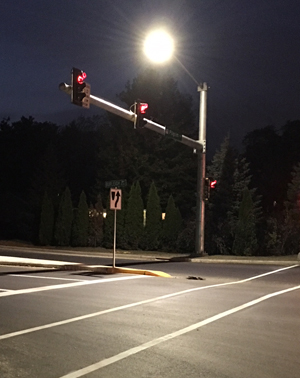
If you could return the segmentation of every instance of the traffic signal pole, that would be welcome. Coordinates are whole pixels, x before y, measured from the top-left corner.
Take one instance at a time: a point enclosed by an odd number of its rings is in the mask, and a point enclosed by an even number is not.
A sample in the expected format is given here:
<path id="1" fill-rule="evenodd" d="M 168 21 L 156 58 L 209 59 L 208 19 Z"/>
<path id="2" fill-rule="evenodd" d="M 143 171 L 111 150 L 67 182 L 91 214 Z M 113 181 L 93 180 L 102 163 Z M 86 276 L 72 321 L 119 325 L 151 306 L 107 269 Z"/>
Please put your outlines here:
<path id="1" fill-rule="evenodd" d="M 134 123 L 136 119 L 136 114 L 131 111 L 125 109 L 103 99 L 92 95 L 90 95 L 90 104 L 91 104 L 123 118 Z M 144 123 L 143 127 L 149 129 L 158 133 L 162 135 L 168 135 L 168 129 L 164 126 L 150 120 L 143 118 Z M 203 146 L 199 141 L 195 140 L 183 135 L 175 134 L 181 138 L 176 138 L 176 140 L 198 151 L 202 151 Z M 68 94 L 71 95 L 72 90 L 71 86 L 65 83 L 61 83 L 59 86 L 59 89 Z"/>
<path id="2" fill-rule="evenodd" d="M 144 128 L 147 128 L 162 135 L 171 137 L 181 143 L 186 145 L 194 150 L 197 154 L 198 163 L 197 174 L 197 186 L 196 221 L 196 229 L 195 252 L 195 256 L 205 256 L 204 247 L 205 205 L 203 191 L 205 177 L 206 157 L 206 121 L 207 93 L 208 87 L 206 83 L 203 84 L 198 86 L 198 90 L 200 93 L 199 128 L 199 133 L 198 140 L 192 139 L 184 135 L 178 134 L 169 129 L 164 126 L 145 118 L 142 119 Z M 127 110 L 105 100 L 97 97 L 90 94 L 89 97 L 90 104 L 101 108 L 136 124 L 137 116 L 134 112 Z M 71 96 L 72 91 L 72 86 L 65 83 L 61 83 L 58 88 Z"/>
<path id="3" fill-rule="evenodd" d="M 208 88 L 207 83 L 203 83 L 198 86 L 198 92 L 200 92 L 199 120 L 199 128 L 198 141 L 203 147 L 202 151 L 198 151 L 197 187 L 197 194 L 196 217 L 196 230 L 195 253 L 198 256 L 205 256 L 204 243 L 205 219 L 205 205 L 204 190 L 206 171 L 206 129 L 207 107 L 207 92 Z"/>

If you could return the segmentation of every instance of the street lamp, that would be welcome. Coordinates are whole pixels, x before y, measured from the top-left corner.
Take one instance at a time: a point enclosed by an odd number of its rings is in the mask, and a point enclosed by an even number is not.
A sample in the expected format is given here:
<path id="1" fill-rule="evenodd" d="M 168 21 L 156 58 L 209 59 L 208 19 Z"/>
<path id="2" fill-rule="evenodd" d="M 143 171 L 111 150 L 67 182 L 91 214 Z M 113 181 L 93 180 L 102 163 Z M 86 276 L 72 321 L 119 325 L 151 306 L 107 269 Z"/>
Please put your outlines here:
<path id="1" fill-rule="evenodd" d="M 162 63 L 168 60 L 172 57 L 174 48 L 174 44 L 172 39 L 169 34 L 162 29 L 160 29 L 152 32 L 148 35 L 145 41 L 144 46 L 144 52 L 149 59 L 157 63 Z"/>
<path id="2" fill-rule="evenodd" d="M 173 56 L 180 65 L 187 73 L 197 85 L 197 89 L 200 94 L 199 117 L 199 121 L 198 142 L 202 144 L 203 147 L 202 152 L 198 152 L 197 175 L 197 190 L 196 197 L 197 195 L 196 208 L 196 230 L 195 251 L 195 255 L 200 256 L 205 256 L 204 245 L 205 206 L 203 191 L 205 178 L 206 164 L 206 128 L 207 106 L 207 93 L 208 87 L 206 83 L 199 84 L 184 65 L 182 63 L 173 53 L 174 45 L 173 39 L 163 30 L 156 30 L 148 35 L 145 41 L 144 48 L 144 52 L 148 58 L 157 63 L 162 63 L 169 59 Z"/>

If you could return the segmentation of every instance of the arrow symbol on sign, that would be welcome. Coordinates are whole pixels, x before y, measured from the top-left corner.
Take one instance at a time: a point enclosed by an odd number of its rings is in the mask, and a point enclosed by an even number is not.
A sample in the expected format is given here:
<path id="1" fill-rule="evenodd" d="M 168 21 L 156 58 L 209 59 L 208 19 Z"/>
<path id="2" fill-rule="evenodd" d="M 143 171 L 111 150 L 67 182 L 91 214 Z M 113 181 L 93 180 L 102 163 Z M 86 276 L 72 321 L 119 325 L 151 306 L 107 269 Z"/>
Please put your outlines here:
<path id="1" fill-rule="evenodd" d="M 119 201 L 120 197 L 120 192 L 118 192 L 120 191 L 116 192 L 116 196 L 117 198 L 115 204 L 115 208 L 117 208 L 117 205 Z M 113 199 L 114 201 L 114 198 Z"/>
<path id="2" fill-rule="evenodd" d="M 122 194 L 122 193 L 121 189 L 116 189 L 118 188 L 112 189 L 111 187 L 110 192 L 110 209 L 113 210 L 121 210 Z"/>

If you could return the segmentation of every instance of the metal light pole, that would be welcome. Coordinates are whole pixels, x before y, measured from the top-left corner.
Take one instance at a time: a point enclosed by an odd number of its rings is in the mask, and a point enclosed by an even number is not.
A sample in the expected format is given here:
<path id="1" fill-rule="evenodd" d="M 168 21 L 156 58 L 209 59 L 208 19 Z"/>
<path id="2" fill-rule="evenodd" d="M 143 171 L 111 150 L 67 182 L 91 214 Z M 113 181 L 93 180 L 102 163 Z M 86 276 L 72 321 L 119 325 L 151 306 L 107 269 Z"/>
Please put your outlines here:
<path id="1" fill-rule="evenodd" d="M 205 256 L 204 245 L 205 214 L 205 203 L 203 197 L 206 166 L 206 128 L 207 106 L 207 92 L 208 88 L 207 83 L 199 84 L 195 78 L 179 59 L 174 55 L 174 58 L 195 83 L 198 85 L 198 92 L 200 92 L 199 119 L 198 141 L 203 147 L 202 152 L 196 151 L 198 155 L 197 172 L 197 190 L 196 197 L 197 195 L 196 206 L 196 229 L 195 252 L 196 256 Z"/>
<path id="2" fill-rule="evenodd" d="M 194 140 L 188 137 L 174 133 L 167 132 L 166 127 L 144 118 L 143 120 L 145 123 L 144 127 L 148 128 L 160 134 L 173 136 L 176 140 L 193 148 L 197 155 L 198 164 L 197 168 L 196 219 L 196 229 L 195 252 L 196 257 L 205 255 L 204 246 L 205 210 L 205 203 L 203 198 L 206 164 L 206 125 L 207 103 L 207 92 L 208 88 L 207 83 L 199 84 L 189 71 L 175 55 L 172 55 L 175 59 L 197 85 L 200 93 L 199 120 L 199 131 L 198 140 Z M 163 32 L 157 32 L 150 35 L 151 44 L 146 41 L 145 48 L 145 53 L 150 59 L 160 63 L 170 58 L 173 52 L 173 40 Z M 135 122 L 136 118 L 136 114 L 121 108 L 100 98 L 90 95 L 89 100 L 91 104 L 102 108 L 129 120 Z M 69 94 L 71 93 L 71 86 L 61 82 L 59 88 Z M 155 50 L 155 45 L 159 46 L 157 55 L 152 56 L 153 46 Z"/>
<path id="3" fill-rule="evenodd" d="M 207 93 L 208 87 L 206 83 L 202 83 L 202 84 L 198 86 L 198 92 L 200 92 L 199 120 L 199 127 L 198 142 L 202 144 L 203 148 L 202 152 L 198 151 L 198 155 L 197 178 L 197 188 L 196 219 L 196 230 L 195 251 L 196 256 L 205 256 L 204 245 L 204 239 L 205 217 L 205 204 L 203 196 L 204 189 L 204 185 L 206 166 L 206 128 L 207 106 Z"/>

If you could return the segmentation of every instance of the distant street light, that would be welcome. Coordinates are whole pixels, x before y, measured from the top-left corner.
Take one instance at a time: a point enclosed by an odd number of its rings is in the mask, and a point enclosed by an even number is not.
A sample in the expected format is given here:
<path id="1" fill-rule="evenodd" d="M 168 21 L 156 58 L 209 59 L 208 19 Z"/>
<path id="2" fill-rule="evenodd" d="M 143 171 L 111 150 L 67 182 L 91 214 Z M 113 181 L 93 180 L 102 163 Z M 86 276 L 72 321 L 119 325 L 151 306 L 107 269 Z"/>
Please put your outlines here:
<path id="1" fill-rule="evenodd" d="M 146 38 L 144 46 L 144 52 L 149 59 L 156 63 L 162 63 L 169 59 L 173 56 L 175 59 L 188 74 L 197 85 L 197 89 L 200 94 L 199 117 L 199 123 L 198 142 L 202 144 L 203 148 L 202 153 L 198 152 L 197 184 L 196 222 L 195 256 L 205 256 L 204 245 L 205 206 L 203 192 L 205 179 L 206 163 L 206 127 L 207 105 L 207 93 L 208 87 L 206 83 L 199 84 L 188 70 L 177 57 L 173 55 L 174 47 L 173 39 L 169 35 L 169 34 L 162 30 L 158 30 L 150 33 L 148 37 Z"/>

